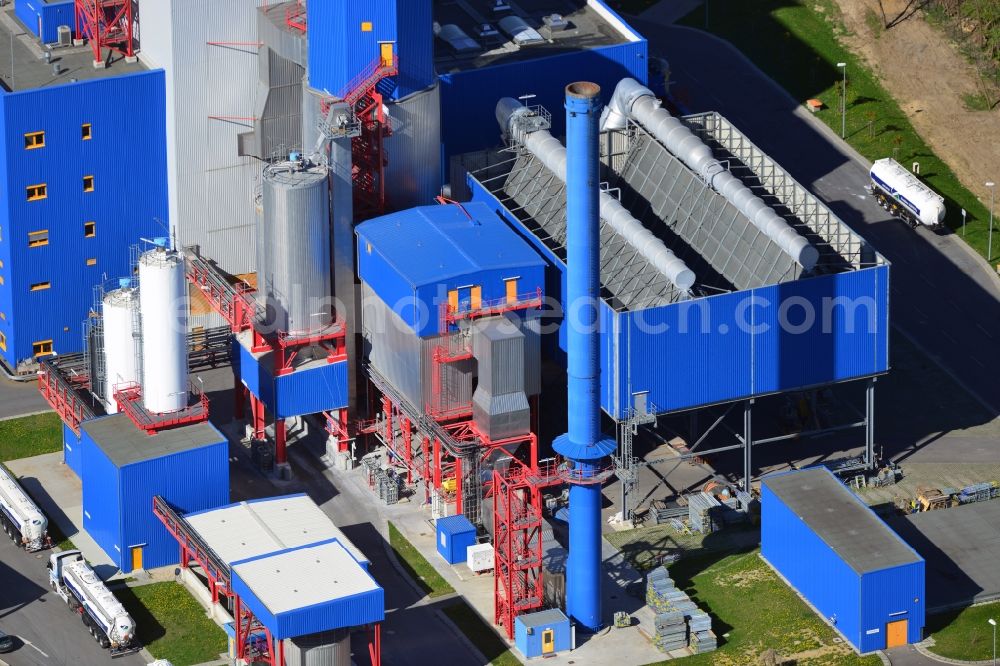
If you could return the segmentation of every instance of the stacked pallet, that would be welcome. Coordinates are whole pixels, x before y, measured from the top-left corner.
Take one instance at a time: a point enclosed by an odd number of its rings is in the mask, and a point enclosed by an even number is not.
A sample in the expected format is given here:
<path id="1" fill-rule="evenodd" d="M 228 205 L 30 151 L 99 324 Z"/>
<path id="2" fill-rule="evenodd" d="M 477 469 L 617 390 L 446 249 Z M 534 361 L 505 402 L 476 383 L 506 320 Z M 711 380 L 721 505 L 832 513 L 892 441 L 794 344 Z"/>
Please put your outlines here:
<path id="1" fill-rule="evenodd" d="M 709 534 L 713 532 L 718 522 L 718 514 L 721 503 L 714 497 L 707 493 L 702 492 L 690 496 L 688 500 L 689 512 L 689 518 L 691 529 L 704 534 Z"/>
<path id="2" fill-rule="evenodd" d="M 686 593 L 677 589 L 665 566 L 659 566 L 648 574 L 646 597 L 647 603 L 655 613 L 655 634 L 653 638 L 654 645 L 664 653 L 690 646 L 697 653 L 713 651 L 717 646 L 717 640 L 711 629 L 711 618 L 707 613 L 699 609 Z"/>

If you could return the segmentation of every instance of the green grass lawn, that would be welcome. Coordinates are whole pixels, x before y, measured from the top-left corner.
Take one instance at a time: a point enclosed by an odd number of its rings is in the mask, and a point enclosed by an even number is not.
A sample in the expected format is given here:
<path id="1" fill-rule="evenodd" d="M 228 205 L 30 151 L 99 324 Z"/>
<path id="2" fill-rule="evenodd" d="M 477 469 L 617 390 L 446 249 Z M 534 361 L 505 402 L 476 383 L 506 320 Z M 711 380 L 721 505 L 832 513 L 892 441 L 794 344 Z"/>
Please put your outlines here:
<path id="1" fill-rule="evenodd" d="M 462 600 L 457 603 L 445 606 L 442 610 L 482 653 L 492 666 L 519 666 L 521 662 L 517 658 L 510 650 L 507 645 L 481 617 Z"/>
<path id="2" fill-rule="evenodd" d="M 801 666 L 880 666 L 879 657 L 858 657 L 829 626 L 822 622 L 790 588 L 782 582 L 764 561 L 760 559 L 758 549 L 748 552 L 726 556 L 721 553 L 679 561 L 669 568 L 678 586 L 684 589 L 699 606 L 710 613 L 720 647 L 714 652 L 662 663 L 689 666 L 742 666 L 759 663 L 759 657 L 766 649 L 774 649 L 785 663 L 795 663 Z"/>
<path id="3" fill-rule="evenodd" d="M 60 451 L 62 447 L 62 424 L 58 415 L 52 411 L 41 414 L 0 421 L 0 461 L 7 461 Z"/>
<path id="4" fill-rule="evenodd" d="M 915 161 L 920 163 L 922 179 L 945 198 L 947 207 L 946 224 L 961 235 L 961 208 L 967 209 L 968 223 L 965 238 L 969 245 L 985 256 L 987 242 L 988 210 L 988 191 L 976 191 L 987 203 L 982 203 L 961 184 L 946 164 L 936 156 L 918 135 L 900 108 L 861 60 L 841 45 L 837 37 L 846 34 L 836 6 L 831 0 L 755 0 L 751 2 L 723 2 L 708 0 L 719 9 L 710 13 L 708 30 L 732 42 L 761 69 L 803 103 L 810 98 L 820 99 L 826 106 L 816 115 L 839 134 L 841 129 L 840 95 L 842 76 L 836 64 L 843 61 L 847 66 L 847 141 L 869 160 L 893 156 L 907 168 Z M 699 8 L 681 20 L 681 24 L 704 29 L 705 11 Z M 1000 255 L 1000 243 L 994 243 L 994 257 Z"/>
<path id="5" fill-rule="evenodd" d="M 659 565 L 663 556 L 676 551 L 683 551 L 683 557 L 700 557 L 711 552 L 729 552 L 747 550 L 759 544 L 760 534 L 758 527 L 748 524 L 736 524 L 728 527 L 724 530 L 707 535 L 698 533 L 688 534 L 681 534 L 668 525 L 653 525 L 606 534 L 605 539 L 619 550 L 628 561 L 639 571 L 647 571 Z"/>
<path id="6" fill-rule="evenodd" d="M 114 592 L 136 622 L 138 640 L 155 658 L 168 660 L 175 666 L 188 666 L 218 659 L 220 654 L 227 650 L 227 638 L 223 630 L 207 617 L 203 608 L 182 585 L 172 582 L 165 582 L 133 587 L 117 587 Z"/>
<path id="7" fill-rule="evenodd" d="M 392 522 L 389 522 L 390 545 L 395 553 L 400 563 L 411 577 L 431 597 L 438 597 L 454 592 L 454 588 L 450 585 L 401 533 Z"/>
<path id="8" fill-rule="evenodd" d="M 978 660 L 987 660 L 993 657 L 993 627 L 988 624 L 988 619 L 992 618 L 1000 624 L 1000 602 L 966 608 L 956 612 L 932 616 L 928 618 L 926 632 L 935 639 L 935 645 L 929 649 L 940 656 L 954 659 L 971 661 Z"/>

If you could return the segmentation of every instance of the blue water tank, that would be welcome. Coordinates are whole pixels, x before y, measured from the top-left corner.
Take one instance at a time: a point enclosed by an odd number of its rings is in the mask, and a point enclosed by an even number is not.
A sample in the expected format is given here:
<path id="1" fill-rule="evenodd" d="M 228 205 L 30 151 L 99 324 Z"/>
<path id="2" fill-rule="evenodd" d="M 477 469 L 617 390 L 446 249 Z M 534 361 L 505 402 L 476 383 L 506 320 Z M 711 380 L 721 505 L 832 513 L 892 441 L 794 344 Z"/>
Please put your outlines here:
<path id="1" fill-rule="evenodd" d="M 436 524 L 437 532 L 437 550 L 448 563 L 455 564 L 466 562 L 467 558 L 467 548 L 476 543 L 476 528 L 463 514 L 439 519 Z"/>

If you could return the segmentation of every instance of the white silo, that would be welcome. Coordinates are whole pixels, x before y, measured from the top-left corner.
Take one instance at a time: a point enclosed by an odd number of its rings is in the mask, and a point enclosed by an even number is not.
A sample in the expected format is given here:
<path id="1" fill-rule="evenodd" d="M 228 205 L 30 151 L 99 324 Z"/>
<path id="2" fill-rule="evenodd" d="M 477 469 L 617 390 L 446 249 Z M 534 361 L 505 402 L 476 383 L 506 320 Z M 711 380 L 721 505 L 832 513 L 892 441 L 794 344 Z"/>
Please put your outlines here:
<path id="1" fill-rule="evenodd" d="M 188 406 L 188 368 L 187 345 L 188 317 L 188 295 L 183 256 L 167 247 L 165 239 L 157 239 L 158 247 L 142 254 L 139 259 L 140 301 L 142 339 L 142 387 L 143 403 L 146 410 L 153 413 L 169 413 L 181 410 Z"/>
<path id="2" fill-rule="evenodd" d="M 109 415 L 119 412 L 114 396 L 115 388 L 128 384 L 138 384 L 140 380 L 138 363 L 140 348 L 135 329 L 139 305 L 139 293 L 129 279 L 121 279 L 119 288 L 106 293 L 102 299 L 104 384 L 103 396 L 106 410 Z"/>

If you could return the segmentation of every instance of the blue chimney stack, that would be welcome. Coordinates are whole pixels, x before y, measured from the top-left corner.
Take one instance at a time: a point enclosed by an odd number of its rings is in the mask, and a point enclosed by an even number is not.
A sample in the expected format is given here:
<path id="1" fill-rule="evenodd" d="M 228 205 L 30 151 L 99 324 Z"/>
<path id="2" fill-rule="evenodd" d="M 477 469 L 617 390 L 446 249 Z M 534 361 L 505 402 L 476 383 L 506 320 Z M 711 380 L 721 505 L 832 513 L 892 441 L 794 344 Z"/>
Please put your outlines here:
<path id="1" fill-rule="evenodd" d="M 567 288 L 565 304 L 568 368 L 568 432 L 554 440 L 554 449 L 568 460 L 570 489 L 569 498 L 569 553 L 567 567 L 567 614 L 583 627 L 595 631 L 601 628 L 601 483 L 607 476 L 601 463 L 616 447 L 615 440 L 602 437 L 600 421 L 599 291 L 600 287 L 599 182 L 598 126 L 601 113 L 600 86 L 589 82 L 577 82 L 566 87 L 567 145 Z"/>

